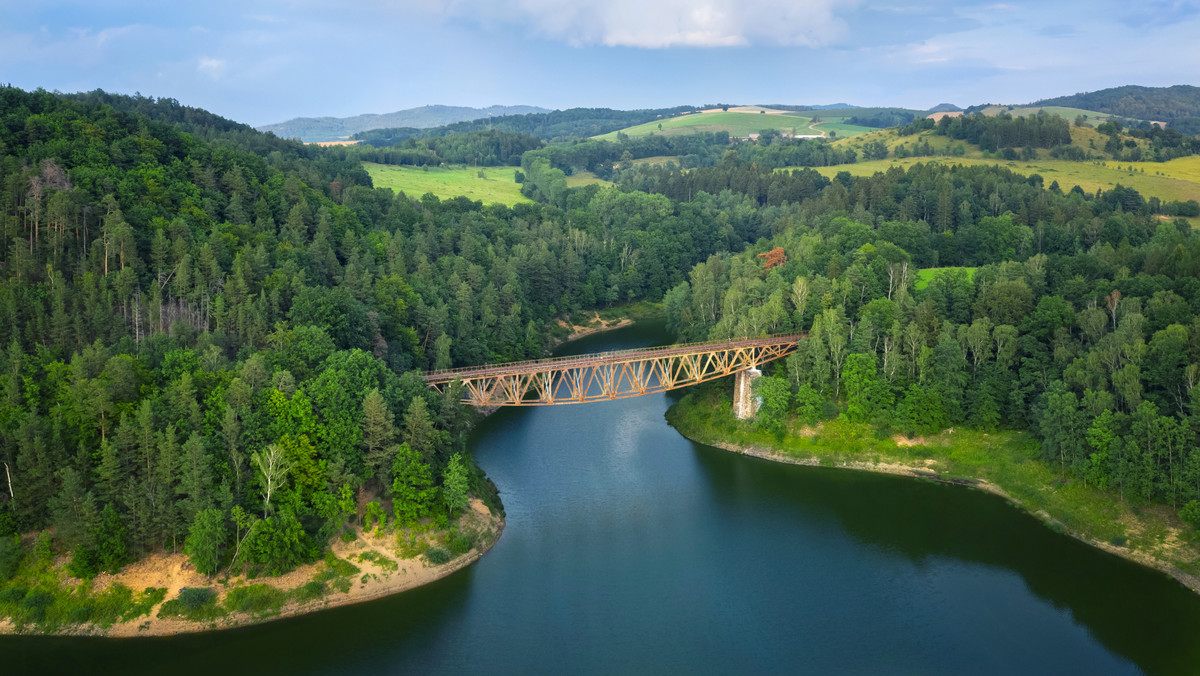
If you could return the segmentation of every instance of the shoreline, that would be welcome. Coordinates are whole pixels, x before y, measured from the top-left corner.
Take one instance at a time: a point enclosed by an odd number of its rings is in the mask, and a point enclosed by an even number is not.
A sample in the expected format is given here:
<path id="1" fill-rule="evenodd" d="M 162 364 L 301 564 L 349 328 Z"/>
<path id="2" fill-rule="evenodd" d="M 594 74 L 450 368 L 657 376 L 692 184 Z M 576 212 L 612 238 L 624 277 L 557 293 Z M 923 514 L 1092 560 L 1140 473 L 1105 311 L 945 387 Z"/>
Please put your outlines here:
<path id="1" fill-rule="evenodd" d="M 389 532 L 381 536 L 356 530 L 356 538 L 348 543 L 336 538 L 328 551 L 354 568 L 347 591 L 330 588 L 320 597 L 304 601 L 288 600 L 277 609 L 260 612 L 229 611 L 224 616 L 210 620 L 194 620 L 178 617 L 161 617 L 157 614 L 166 601 L 177 598 L 180 590 L 186 587 L 214 588 L 216 603 L 221 604 L 231 590 L 259 584 L 267 585 L 286 594 L 297 590 L 326 571 L 328 565 L 323 561 L 303 565 L 281 576 L 250 579 L 240 576 L 221 582 L 198 573 L 188 564 L 186 555 L 180 553 L 151 556 L 129 565 L 117 575 L 102 574 L 93 581 L 93 593 L 118 583 L 136 590 L 150 586 L 167 588 L 166 598 L 153 605 L 149 613 L 106 627 L 88 623 L 66 625 L 55 631 L 40 631 L 28 628 L 18 629 L 10 618 L 0 619 L 0 634 L 118 638 L 159 637 L 233 629 L 369 601 L 411 590 L 444 578 L 476 562 L 499 541 L 506 523 L 504 518 L 491 512 L 479 499 L 473 497 L 467 510 L 459 520 L 460 527 L 479 528 L 484 535 L 466 552 L 442 564 L 431 564 L 421 555 L 402 557 L 396 551 L 396 533 Z"/>
<path id="2" fill-rule="evenodd" d="M 558 348 L 568 343 L 581 338 L 630 326 L 634 324 L 634 319 L 627 317 L 622 317 L 610 320 L 605 320 L 600 317 L 598 312 L 594 312 L 593 317 L 587 324 L 579 324 L 569 323 L 561 319 L 557 320 L 559 326 L 571 330 L 566 337 L 551 337 L 546 351 L 551 354 Z"/>
<path id="3" fill-rule="evenodd" d="M 100 574 L 92 582 L 91 593 L 98 593 L 116 584 L 122 584 L 136 591 L 145 588 L 166 588 L 166 597 L 152 606 L 149 613 L 105 627 L 88 622 L 63 626 L 54 631 L 40 631 L 17 627 L 11 618 L 0 618 L 0 635 L 88 636 L 114 638 L 158 637 L 238 628 L 369 601 L 404 592 L 439 580 L 476 562 L 499 541 L 506 524 L 503 516 L 494 515 L 476 498 L 472 498 L 470 507 L 461 519 L 481 527 L 492 536 L 444 564 L 433 565 L 420 556 L 404 558 L 387 553 L 387 541 L 356 529 L 356 538 L 349 543 L 334 539 L 327 552 L 346 562 L 369 551 L 389 561 L 385 565 L 373 560 L 356 559 L 351 562 L 358 570 L 354 575 L 359 576 L 346 592 L 331 589 L 319 598 L 301 602 L 289 600 L 274 612 L 258 613 L 231 611 L 215 620 L 192 620 L 176 617 L 159 617 L 158 613 L 166 601 L 178 598 L 180 590 L 186 587 L 215 588 L 217 604 L 223 603 L 229 589 L 264 584 L 286 593 L 294 592 L 325 570 L 325 561 L 306 564 L 280 576 L 249 579 L 239 576 L 221 583 L 195 572 L 182 553 L 153 555 L 127 565 L 118 575 Z M 550 337 L 548 352 L 577 339 L 630 326 L 640 317 L 622 316 L 606 320 L 593 311 L 593 319 L 583 326 L 558 319 L 559 326 L 571 330 L 565 337 Z M 479 409 L 480 419 L 485 418 L 499 408 Z M 54 566 L 60 570 L 66 564 L 64 558 Z M 65 578 L 61 582 L 70 583 L 74 578 Z"/>
<path id="4" fill-rule="evenodd" d="M 974 477 L 968 479 L 945 477 L 933 469 L 900 463 L 855 461 L 825 462 L 818 456 L 798 457 L 774 448 L 753 445 L 742 446 L 731 442 L 704 440 L 690 435 L 671 422 L 667 421 L 680 435 L 694 442 L 768 462 L 888 474 L 928 480 L 980 489 L 998 496 L 1018 507 L 1047 526 L 1086 544 L 1121 558 L 1165 573 L 1196 594 L 1200 594 L 1200 577 L 1187 573 L 1170 563 L 1148 553 L 1114 545 L 1087 535 L 1065 525 L 1044 510 L 1033 511 L 1021 500 L 1015 497 L 998 485 L 986 479 Z"/>
<path id="5" fill-rule="evenodd" d="M 470 508 L 461 520 L 485 520 L 484 528 L 492 536 L 444 564 L 432 565 L 421 557 L 405 558 L 387 554 L 388 542 L 357 529 L 355 538 L 350 544 L 334 539 L 327 551 L 346 562 L 369 551 L 389 561 L 385 565 L 372 560 L 355 559 L 351 563 L 359 570 L 353 575 L 358 576 L 346 592 L 330 589 L 321 597 L 303 602 L 289 600 L 275 612 L 255 613 L 232 611 L 215 620 L 192 620 L 175 617 L 159 617 L 158 612 L 167 600 L 175 599 L 183 587 L 206 587 L 216 589 L 217 603 L 222 603 L 229 589 L 264 583 L 286 593 L 295 591 L 327 569 L 324 561 L 303 565 L 284 575 L 250 580 L 239 576 L 222 583 L 192 571 L 184 554 L 157 554 L 129 564 L 117 575 L 102 574 L 93 580 L 91 590 L 95 594 L 115 584 L 122 584 L 136 591 L 151 587 L 167 589 L 165 599 L 155 603 L 147 614 L 105 627 L 90 622 L 66 625 L 54 631 L 40 631 L 26 627 L 18 629 L 11 618 L 0 618 L 0 635 L 89 636 L 116 638 L 157 637 L 232 629 L 369 601 L 404 592 L 439 580 L 476 562 L 499 541 L 506 524 L 503 516 L 493 515 L 477 498 L 472 498 Z M 584 326 L 559 320 L 559 325 L 571 331 L 566 337 L 550 337 L 548 351 L 579 338 L 627 327 L 635 322 L 630 316 L 604 320 L 594 311 L 592 320 Z M 480 419 L 485 418 L 497 409 L 479 409 Z M 54 566 L 61 570 L 64 558 Z M 63 578 L 62 583 L 70 583 L 74 578 Z"/>

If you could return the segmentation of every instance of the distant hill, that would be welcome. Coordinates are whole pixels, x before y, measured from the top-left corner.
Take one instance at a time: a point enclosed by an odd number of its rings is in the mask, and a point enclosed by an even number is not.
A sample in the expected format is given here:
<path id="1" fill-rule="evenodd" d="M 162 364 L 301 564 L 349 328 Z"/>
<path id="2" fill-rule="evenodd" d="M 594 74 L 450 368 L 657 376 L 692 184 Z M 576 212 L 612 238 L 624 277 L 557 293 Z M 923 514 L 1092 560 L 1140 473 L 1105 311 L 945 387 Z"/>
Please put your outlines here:
<path id="1" fill-rule="evenodd" d="M 1038 101 L 1029 106 L 1062 106 L 1096 111 L 1129 118 L 1170 122 L 1177 119 L 1200 117 L 1200 87 L 1188 85 L 1178 85 L 1167 87 L 1149 87 L 1129 85 L 1086 93 L 1082 93 Z"/>
<path id="2" fill-rule="evenodd" d="M 257 127 L 258 131 L 269 132 L 284 138 L 299 138 L 305 142 L 336 141 L 360 132 L 376 129 L 405 127 L 414 128 L 429 128 L 492 117 L 550 112 L 548 109 L 532 106 L 493 106 L 482 108 L 430 105 L 384 114 L 367 114 L 344 118 L 327 117 L 307 118 L 297 118 L 284 122 Z"/>
<path id="3" fill-rule="evenodd" d="M 958 112 L 964 110 L 955 104 L 947 103 L 941 103 L 929 109 L 927 112 L 931 113 L 944 112 Z"/>
<path id="4" fill-rule="evenodd" d="M 389 128 L 357 133 L 353 136 L 367 144 L 383 147 L 412 138 L 427 138 L 445 136 L 452 134 L 488 130 L 515 132 L 536 136 L 547 141 L 559 141 L 572 138 L 584 138 L 655 120 L 670 118 L 695 110 L 695 106 L 680 106 L 672 108 L 624 111 L 605 108 L 576 108 L 531 114 L 492 117 L 460 122 L 429 129 Z"/>

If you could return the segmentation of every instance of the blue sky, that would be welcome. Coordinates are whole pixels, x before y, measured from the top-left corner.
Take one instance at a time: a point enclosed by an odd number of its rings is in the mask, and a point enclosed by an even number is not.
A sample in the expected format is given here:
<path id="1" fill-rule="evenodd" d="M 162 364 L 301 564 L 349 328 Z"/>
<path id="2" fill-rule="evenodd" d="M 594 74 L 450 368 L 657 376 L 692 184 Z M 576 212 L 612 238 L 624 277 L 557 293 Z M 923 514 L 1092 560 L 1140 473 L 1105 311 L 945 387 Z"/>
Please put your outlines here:
<path id="1" fill-rule="evenodd" d="M 256 126 L 300 116 L 382 113 L 426 104 L 654 107 L 715 102 L 815 104 L 837 102 L 926 108 L 939 103 L 1014 103 L 1126 84 L 1200 84 L 1200 0 L 1129 2 L 966 1 L 766 0 L 311 0 L 208 0 L 192 3 L 132 0 L 0 0 L 0 82 L 67 92 L 96 89 L 170 97 Z"/>

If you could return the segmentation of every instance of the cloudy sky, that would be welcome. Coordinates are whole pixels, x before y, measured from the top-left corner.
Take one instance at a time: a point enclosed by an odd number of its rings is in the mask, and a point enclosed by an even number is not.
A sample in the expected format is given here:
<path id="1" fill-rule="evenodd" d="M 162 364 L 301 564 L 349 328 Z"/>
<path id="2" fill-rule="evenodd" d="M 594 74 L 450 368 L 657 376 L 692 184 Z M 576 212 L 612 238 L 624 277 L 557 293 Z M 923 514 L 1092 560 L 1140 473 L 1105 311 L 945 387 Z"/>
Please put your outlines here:
<path id="1" fill-rule="evenodd" d="M 0 0 L 0 82 L 67 92 L 96 89 L 170 97 L 256 126 L 300 116 L 382 113 L 426 104 L 654 107 L 715 102 L 819 104 L 836 102 L 928 108 L 938 103 L 1014 103 L 1126 84 L 1200 84 L 1200 0 L 971 1 L 769 0 L 305 0 L 210 0 L 182 3 L 159 0 Z"/>

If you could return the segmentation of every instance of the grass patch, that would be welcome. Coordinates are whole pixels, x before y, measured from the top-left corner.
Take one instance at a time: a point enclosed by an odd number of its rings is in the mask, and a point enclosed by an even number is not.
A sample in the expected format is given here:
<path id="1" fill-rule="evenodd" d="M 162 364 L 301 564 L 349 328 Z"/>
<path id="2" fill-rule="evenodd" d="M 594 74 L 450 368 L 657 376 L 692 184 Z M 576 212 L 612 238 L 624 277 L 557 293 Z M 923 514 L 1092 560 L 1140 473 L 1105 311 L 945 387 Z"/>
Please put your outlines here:
<path id="1" fill-rule="evenodd" d="M 396 550 L 399 557 L 405 559 L 412 559 L 424 554 L 430 545 L 426 538 L 411 530 L 406 532 L 398 533 L 396 538 L 397 546 Z"/>
<path id="2" fill-rule="evenodd" d="M 390 188 L 397 192 L 402 192 L 411 197 L 420 197 L 429 192 L 444 200 L 460 196 L 487 204 L 498 203 L 510 206 L 531 201 L 520 193 L 520 184 L 516 183 L 514 177 L 515 167 L 460 167 L 454 168 L 397 166 L 363 162 L 363 166 L 370 174 L 375 187 Z"/>
<path id="3" fill-rule="evenodd" d="M 352 576 L 360 572 L 359 568 L 348 561 L 339 558 L 331 552 L 327 552 L 324 560 L 327 572 L 336 577 Z"/>
<path id="4" fill-rule="evenodd" d="M 387 571 L 396 571 L 399 567 L 398 563 L 394 560 L 374 551 L 369 550 L 358 555 L 359 562 L 370 562 L 382 568 Z"/>
<path id="5" fill-rule="evenodd" d="M 199 622 L 209 622 L 225 616 L 228 611 L 217 603 L 217 595 L 212 589 L 195 587 L 191 588 L 185 587 L 180 592 L 176 598 L 163 603 L 158 613 L 159 618 L 179 618 Z"/>
<path id="6" fill-rule="evenodd" d="M 321 598 L 329 593 L 329 589 L 325 582 L 313 580 L 292 591 L 292 597 L 297 601 L 303 603 L 313 601 Z"/>
<path id="7" fill-rule="evenodd" d="M 443 548 L 439 547 L 430 547 L 425 550 L 424 555 L 429 562 L 436 565 L 440 565 L 448 563 L 452 559 L 450 552 Z"/>
<path id="8" fill-rule="evenodd" d="M 966 270 L 967 274 L 968 280 L 973 281 L 973 277 L 977 268 L 973 267 L 941 267 L 939 268 L 926 268 L 918 271 L 914 286 L 917 291 L 922 290 L 940 273 L 947 270 Z"/>
<path id="9" fill-rule="evenodd" d="M 234 588 L 226 594 L 225 607 L 230 611 L 241 612 L 258 615 L 272 614 L 277 613 L 289 597 L 288 593 L 273 586 L 262 583 L 243 587 Z"/>
<path id="10" fill-rule="evenodd" d="M 614 184 L 610 181 L 599 178 L 591 172 L 587 171 L 578 171 L 573 174 L 566 177 L 566 184 L 568 188 L 582 187 L 595 184 L 604 187 L 612 187 Z"/>
<path id="11" fill-rule="evenodd" d="M 632 164 L 636 166 L 645 165 L 650 165 L 659 166 L 671 163 L 678 165 L 680 162 L 680 156 L 653 156 L 651 157 L 633 159 Z"/>

